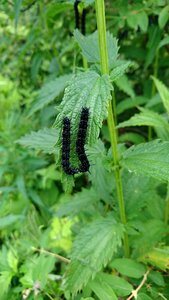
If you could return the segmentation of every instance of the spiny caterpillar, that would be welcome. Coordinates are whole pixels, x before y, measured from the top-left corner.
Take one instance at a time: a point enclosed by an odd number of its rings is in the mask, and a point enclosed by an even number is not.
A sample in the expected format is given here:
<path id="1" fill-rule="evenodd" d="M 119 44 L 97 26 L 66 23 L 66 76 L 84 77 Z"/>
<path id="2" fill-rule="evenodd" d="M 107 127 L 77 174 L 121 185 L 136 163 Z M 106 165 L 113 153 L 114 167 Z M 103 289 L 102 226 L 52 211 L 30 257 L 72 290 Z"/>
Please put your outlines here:
<path id="1" fill-rule="evenodd" d="M 81 1 L 82 0 L 75 0 L 74 4 L 75 20 L 75 29 L 80 29 L 80 22 L 81 24 L 81 31 L 84 36 L 85 34 L 85 26 L 86 14 L 86 10 L 84 7 L 81 14 L 81 21 L 80 18 L 79 10 L 78 6 Z"/>
<path id="2" fill-rule="evenodd" d="M 70 131 L 71 129 L 70 122 L 69 118 L 65 117 L 63 120 L 63 124 L 62 139 L 62 166 L 65 173 L 69 175 L 73 175 L 79 172 L 79 170 L 75 168 L 72 168 L 70 164 L 70 147 L 71 143 L 70 136 Z"/>
<path id="3" fill-rule="evenodd" d="M 79 168 L 80 172 L 87 172 L 89 169 L 90 165 L 87 157 L 85 151 L 85 147 L 84 149 L 86 137 L 88 124 L 89 114 L 89 109 L 87 108 L 82 108 L 81 116 L 79 124 L 78 135 L 77 133 L 76 150 L 77 154 L 79 159 L 81 163 L 80 167 Z"/>
<path id="4" fill-rule="evenodd" d="M 89 171 L 90 164 L 86 155 L 84 145 L 85 147 L 85 143 L 86 137 L 88 124 L 89 114 L 89 109 L 87 108 L 82 108 L 77 136 L 76 145 L 76 151 L 80 164 L 79 168 L 75 168 L 71 167 L 70 162 L 70 155 L 71 135 L 71 128 L 70 119 L 66 116 L 63 120 L 62 141 L 62 166 L 65 173 L 69 175 L 72 175 Z"/>

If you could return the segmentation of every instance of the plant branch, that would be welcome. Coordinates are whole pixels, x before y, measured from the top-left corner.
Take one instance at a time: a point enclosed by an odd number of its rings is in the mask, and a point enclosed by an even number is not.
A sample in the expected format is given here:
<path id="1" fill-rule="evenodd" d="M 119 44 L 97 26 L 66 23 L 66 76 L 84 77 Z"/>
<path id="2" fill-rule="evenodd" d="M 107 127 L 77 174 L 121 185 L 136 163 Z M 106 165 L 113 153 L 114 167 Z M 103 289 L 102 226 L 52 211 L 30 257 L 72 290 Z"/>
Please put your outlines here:
<path id="1" fill-rule="evenodd" d="M 32 247 L 32 250 L 35 251 L 42 253 L 44 253 L 54 257 L 62 261 L 63 262 L 64 262 L 69 264 L 70 262 L 70 260 L 62 256 L 55 253 L 53 253 L 44 249 L 40 249 L 38 248 Z"/>
<path id="2" fill-rule="evenodd" d="M 147 279 L 148 275 L 150 271 L 150 269 L 148 270 L 147 271 L 144 275 L 142 280 L 138 287 L 134 290 L 133 290 L 131 294 L 127 299 L 127 300 L 131 300 L 132 298 L 137 299 L 138 293 L 139 291 L 145 283 Z"/>
<path id="3" fill-rule="evenodd" d="M 159 58 L 159 51 L 157 48 L 155 59 L 153 66 L 153 76 L 156 77 L 158 76 L 158 72 Z M 148 128 L 148 141 L 151 141 L 152 139 L 152 128 L 150 125 Z M 152 84 L 151 96 L 152 98 L 155 94 L 155 85 L 154 80 Z"/>
<path id="4" fill-rule="evenodd" d="M 111 143 L 112 152 L 114 161 L 115 169 L 115 174 L 117 193 L 119 206 L 120 216 L 121 221 L 124 225 L 127 223 L 125 209 L 123 194 L 122 181 L 120 171 L 119 159 L 117 147 L 117 135 L 115 125 L 115 117 L 113 114 L 112 105 L 111 100 L 109 100 L 108 105 L 108 125 Z M 106 28 L 105 15 L 105 11 L 104 0 L 95 0 L 96 12 L 97 21 L 97 25 L 99 37 L 100 58 L 101 68 L 102 74 L 106 74 L 109 75 L 108 54 L 107 45 Z M 128 236 L 125 232 L 124 239 L 124 248 L 125 256 L 128 257 L 129 255 L 129 247 Z M 115 97 L 114 95 L 114 99 L 115 101 Z"/>

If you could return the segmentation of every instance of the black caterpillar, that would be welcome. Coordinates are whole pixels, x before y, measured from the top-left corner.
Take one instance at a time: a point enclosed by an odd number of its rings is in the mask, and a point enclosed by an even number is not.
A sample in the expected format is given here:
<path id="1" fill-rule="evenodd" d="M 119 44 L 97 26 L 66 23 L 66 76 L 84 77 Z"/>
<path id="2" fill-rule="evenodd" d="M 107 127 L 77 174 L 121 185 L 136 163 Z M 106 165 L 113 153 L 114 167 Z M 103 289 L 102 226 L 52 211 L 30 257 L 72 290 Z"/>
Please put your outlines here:
<path id="1" fill-rule="evenodd" d="M 90 165 L 87 157 L 85 151 L 85 147 L 84 149 L 86 137 L 88 124 L 89 114 L 89 109 L 87 108 L 82 108 L 81 116 L 79 124 L 78 135 L 77 133 L 76 150 L 77 154 L 79 159 L 81 163 L 80 167 L 79 168 L 80 172 L 87 172 L 89 169 Z"/>
<path id="2" fill-rule="evenodd" d="M 82 12 L 81 19 L 80 21 L 80 16 L 78 6 L 81 1 L 82 0 L 75 0 L 74 4 L 75 20 L 75 29 L 80 29 L 80 22 L 81 24 L 81 31 L 84 36 L 85 34 L 86 29 L 85 31 L 86 18 L 86 9 L 84 8 Z"/>
<path id="3" fill-rule="evenodd" d="M 75 29 L 79 29 L 80 27 L 80 18 L 79 14 L 78 5 L 81 1 L 82 0 L 75 0 L 74 5 L 75 19 Z"/>
<path id="4" fill-rule="evenodd" d="M 79 172 L 80 171 L 76 168 L 72 168 L 70 164 L 70 144 L 71 146 L 70 133 L 71 129 L 70 122 L 69 118 L 65 117 L 63 120 L 63 124 L 62 139 L 62 166 L 65 173 L 69 175 L 73 175 Z"/>
<path id="5" fill-rule="evenodd" d="M 84 145 L 85 147 L 85 143 L 86 137 L 88 124 L 89 114 L 89 109 L 87 108 L 82 108 L 78 131 L 77 135 L 76 148 L 77 155 L 80 162 L 80 164 L 79 168 L 75 168 L 71 167 L 70 162 L 70 155 L 71 135 L 71 128 L 70 119 L 66 116 L 63 120 L 62 143 L 62 166 L 65 173 L 69 175 L 73 175 L 81 172 L 85 172 L 89 171 L 90 165 L 90 164 L 86 155 Z"/>

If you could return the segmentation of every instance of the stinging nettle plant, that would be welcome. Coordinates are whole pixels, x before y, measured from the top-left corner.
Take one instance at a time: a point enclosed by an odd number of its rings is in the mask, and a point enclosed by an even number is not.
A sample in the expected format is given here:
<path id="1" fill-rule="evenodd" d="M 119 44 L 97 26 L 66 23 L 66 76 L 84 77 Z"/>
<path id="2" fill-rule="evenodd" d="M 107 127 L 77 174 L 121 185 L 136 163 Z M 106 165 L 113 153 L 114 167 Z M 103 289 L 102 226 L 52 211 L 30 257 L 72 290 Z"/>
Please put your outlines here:
<path id="1" fill-rule="evenodd" d="M 78 160 L 75 154 L 76 143 L 80 118 L 80 113 L 83 107 L 87 107 L 90 112 L 86 140 L 86 145 L 92 147 L 97 142 L 103 121 L 107 118 L 107 122 L 110 136 L 112 163 L 110 169 L 111 174 L 115 181 L 115 193 L 118 204 L 118 208 L 115 214 L 109 210 L 105 217 L 97 220 L 82 230 L 75 240 L 71 255 L 71 261 L 66 272 L 63 285 L 67 299 L 71 299 L 71 297 L 78 299 L 86 299 L 75 295 L 82 290 L 84 294 L 90 296 L 92 290 L 99 299 L 117 299 L 116 292 L 112 289 L 113 283 L 113 277 L 105 273 L 98 273 L 107 265 L 112 261 L 119 251 L 121 252 L 121 257 L 125 257 L 118 261 L 127 265 L 134 264 L 134 261 L 129 259 L 131 251 L 130 239 L 128 236 L 130 225 L 127 219 L 124 196 L 124 190 L 123 185 L 125 185 L 123 173 L 132 180 L 140 174 L 158 179 L 167 182 L 169 178 L 169 141 L 158 140 L 134 146 L 127 150 L 118 148 L 118 139 L 116 125 L 116 103 L 114 89 L 112 83 L 121 77 L 132 63 L 128 61 L 123 62 L 118 59 L 118 49 L 117 41 L 110 32 L 106 32 L 105 13 L 104 0 L 96 0 L 95 3 L 97 26 L 97 31 L 88 36 L 84 36 L 77 30 L 74 31 L 74 37 L 80 48 L 83 57 L 83 61 L 87 61 L 88 69 L 73 75 L 66 88 L 62 102 L 58 108 L 59 112 L 55 124 L 56 128 L 60 128 L 60 137 L 58 141 L 59 146 L 61 142 L 62 122 L 65 117 L 69 118 L 72 124 L 71 137 L 72 144 L 70 157 L 73 163 L 78 164 Z M 141 275 L 151 272 L 143 266 L 135 262 L 137 269 L 142 269 Z M 165 235 L 167 230 L 162 221 L 158 224 L 161 229 L 161 233 Z M 137 120 L 133 125 L 145 125 L 144 122 L 139 124 Z M 149 121 L 146 125 L 154 126 L 151 122 L 151 115 Z M 168 221 L 168 211 L 165 215 L 165 220 Z M 129 286 L 129 292 L 132 292 L 133 287 Z M 118 126 L 125 127 L 125 122 Z M 138 252 L 134 258 L 139 259 Z M 91 173 L 94 168 L 96 167 L 91 165 Z M 145 115 L 147 110 L 143 111 L 141 114 Z M 129 120 L 129 126 L 133 126 Z M 88 152 L 90 158 L 90 147 Z M 118 294 L 124 296 L 122 292 Z M 123 244 L 123 250 L 120 251 Z M 66 179 L 70 181 L 70 177 Z"/>

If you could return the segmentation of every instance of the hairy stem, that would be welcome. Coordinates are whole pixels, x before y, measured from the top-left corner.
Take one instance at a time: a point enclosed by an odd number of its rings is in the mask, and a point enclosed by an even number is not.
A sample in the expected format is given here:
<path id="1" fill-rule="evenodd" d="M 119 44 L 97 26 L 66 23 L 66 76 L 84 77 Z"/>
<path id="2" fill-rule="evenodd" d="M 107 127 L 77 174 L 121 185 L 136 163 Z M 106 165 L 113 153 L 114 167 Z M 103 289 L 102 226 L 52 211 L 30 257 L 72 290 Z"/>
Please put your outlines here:
<path id="1" fill-rule="evenodd" d="M 83 66 L 86 71 L 88 68 L 88 64 L 87 59 L 83 56 L 82 55 L 83 62 Z"/>
<path id="2" fill-rule="evenodd" d="M 126 218 L 125 208 L 123 194 L 122 181 L 120 171 L 119 159 L 117 147 L 117 137 L 115 125 L 115 119 L 113 115 L 111 100 L 109 100 L 108 107 L 108 125 L 110 136 L 112 152 L 114 160 L 116 185 L 118 199 L 120 215 L 121 222 L 125 225 L 127 221 Z M 104 0 L 95 0 L 96 11 L 97 25 L 99 37 L 100 58 L 101 68 L 102 74 L 109 74 L 108 56 L 107 45 L 106 32 L 105 11 Z M 124 248 L 125 256 L 128 257 L 129 255 L 129 247 L 128 236 L 125 232 L 124 239 Z M 114 95 L 114 99 L 115 101 L 115 97 Z"/>
<path id="3" fill-rule="evenodd" d="M 153 67 L 153 76 L 156 77 L 157 77 L 158 73 L 158 69 L 159 55 L 159 50 L 157 50 L 156 53 L 155 59 Z M 152 132 L 153 134 L 152 128 L 150 125 L 148 128 L 148 141 L 151 141 L 152 139 Z M 155 84 L 153 81 L 152 86 L 151 96 L 152 98 L 155 94 Z"/>

